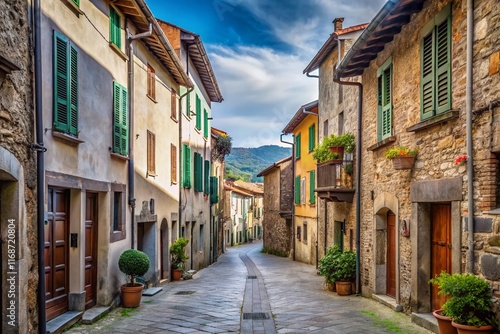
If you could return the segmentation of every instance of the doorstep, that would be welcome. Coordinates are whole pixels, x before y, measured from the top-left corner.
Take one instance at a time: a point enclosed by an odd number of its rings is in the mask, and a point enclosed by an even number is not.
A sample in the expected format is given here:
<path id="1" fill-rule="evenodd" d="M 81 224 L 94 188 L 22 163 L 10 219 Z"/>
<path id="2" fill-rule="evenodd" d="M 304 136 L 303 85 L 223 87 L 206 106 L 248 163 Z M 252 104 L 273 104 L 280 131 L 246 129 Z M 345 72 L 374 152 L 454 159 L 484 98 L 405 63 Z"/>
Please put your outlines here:
<path id="1" fill-rule="evenodd" d="M 55 334 L 62 333 L 66 329 L 70 327 L 78 321 L 79 321 L 82 316 L 83 312 L 79 311 L 69 311 L 62 314 L 51 320 L 46 323 L 46 334 Z"/>
<path id="2" fill-rule="evenodd" d="M 372 298 L 376 301 L 392 309 L 393 311 L 397 312 L 401 312 L 404 310 L 403 309 L 402 305 L 398 304 L 397 304 L 395 299 L 386 295 L 378 294 L 372 294 Z"/>
<path id="3" fill-rule="evenodd" d="M 162 289 L 161 287 L 151 287 L 153 288 L 148 288 L 144 290 L 143 289 L 142 295 L 145 296 L 153 296 L 163 290 Z"/>
<path id="4" fill-rule="evenodd" d="M 94 306 L 86 311 L 83 315 L 82 320 L 82 324 L 86 324 L 87 325 L 92 324 L 106 315 L 111 311 L 113 307 L 111 306 Z"/>
<path id="5" fill-rule="evenodd" d="M 416 324 L 420 326 L 429 330 L 434 333 L 439 333 L 439 331 L 437 321 L 434 316 L 430 313 L 412 313 L 411 316 L 411 321 Z"/>

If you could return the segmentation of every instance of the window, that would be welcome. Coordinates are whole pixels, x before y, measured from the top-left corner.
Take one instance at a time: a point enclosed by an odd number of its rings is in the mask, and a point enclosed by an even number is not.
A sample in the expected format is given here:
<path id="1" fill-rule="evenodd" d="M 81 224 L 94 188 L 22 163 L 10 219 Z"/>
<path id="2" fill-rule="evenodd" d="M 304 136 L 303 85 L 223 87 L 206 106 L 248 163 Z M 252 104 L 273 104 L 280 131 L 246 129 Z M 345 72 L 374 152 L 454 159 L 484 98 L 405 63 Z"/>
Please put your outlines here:
<path id="1" fill-rule="evenodd" d="M 339 113 L 338 118 L 338 135 L 342 135 L 344 132 L 344 113 L 343 111 Z"/>
<path id="2" fill-rule="evenodd" d="M 109 15 L 110 21 L 110 42 L 114 44 L 119 49 L 121 49 L 121 18 L 120 16 L 114 7 L 110 6 L 110 11 Z"/>
<path id="3" fill-rule="evenodd" d="M 208 134 L 209 130 L 208 125 L 208 113 L 205 108 L 204 111 L 204 130 L 203 128 L 204 132 L 204 138 L 208 138 Z"/>
<path id="4" fill-rule="evenodd" d="M 316 195 L 315 194 L 315 172 L 314 170 L 309 172 L 310 184 L 309 190 L 310 192 L 309 200 L 310 204 L 315 204 Z"/>
<path id="5" fill-rule="evenodd" d="M 219 184 L 218 177 L 214 176 L 211 176 L 210 179 L 210 202 L 211 204 L 215 204 L 219 202 Z"/>
<path id="6" fill-rule="evenodd" d="M 295 194 L 294 199 L 295 199 L 294 203 L 296 204 L 300 204 L 301 187 L 301 183 L 300 176 L 296 176 L 295 179 Z"/>
<path id="7" fill-rule="evenodd" d="M 150 65 L 148 63 L 147 68 L 147 94 L 152 100 L 156 100 L 155 87 L 156 77 L 154 68 Z"/>
<path id="8" fill-rule="evenodd" d="M 301 179 L 300 194 L 300 202 L 301 204 L 305 204 L 306 202 L 306 179 L 305 177 Z"/>
<path id="9" fill-rule="evenodd" d="M 377 113 L 377 140 L 380 141 L 389 137 L 392 135 L 392 60 L 390 57 L 377 71 L 378 100 Z"/>
<path id="10" fill-rule="evenodd" d="M 175 145 L 171 144 L 171 158 L 170 156 L 171 164 L 171 183 L 177 184 L 177 150 Z"/>
<path id="11" fill-rule="evenodd" d="M 307 222 L 305 221 L 303 222 L 302 235 L 302 241 L 306 243 L 307 243 L 308 239 Z"/>
<path id="12" fill-rule="evenodd" d="M 156 175 L 155 162 L 155 134 L 148 130 L 147 131 L 147 169 L 148 175 L 152 175 L 154 176 Z"/>
<path id="13" fill-rule="evenodd" d="M 172 87 L 171 92 L 171 118 L 175 120 L 177 119 L 177 94 L 176 92 Z"/>
<path id="14" fill-rule="evenodd" d="M 125 213 L 126 207 L 125 205 L 126 187 L 125 185 L 113 183 L 111 186 L 110 197 L 110 206 L 111 210 L 110 215 L 110 242 L 114 242 L 125 239 L 126 235 L 126 217 Z"/>
<path id="15" fill-rule="evenodd" d="M 205 237 L 204 228 L 204 224 L 200 224 L 199 233 L 199 239 L 198 250 L 201 251 L 203 250 L 204 241 Z"/>
<path id="16" fill-rule="evenodd" d="M 206 195 L 210 194 L 210 162 L 209 160 L 205 160 L 204 163 L 204 194 L 206 194 Z"/>
<path id="17" fill-rule="evenodd" d="M 203 190 L 203 159 L 200 153 L 195 152 L 194 155 L 194 190 L 197 192 L 202 192 Z"/>
<path id="18" fill-rule="evenodd" d="M 191 148 L 185 144 L 183 144 L 182 150 L 183 158 L 182 175 L 183 173 L 182 184 L 183 188 L 190 189 L 191 187 Z"/>
<path id="19" fill-rule="evenodd" d="M 196 129 L 201 130 L 201 100 L 197 94 L 196 95 Z"/>
<path id="20" fill-rule="evenodd" d="M 122 212 L 121 212 L 120 208 L 122 193 L 120 192 L 114 192 L 113 195 L 113 231 L 120 231 L 121 229 Z"/>
<path id="21" fill-rule="evenodd" d="M 308 146 L 309 152 L 313 151 L 315 147 L 315 140 L 316 135 L 315 124 L 313 124 L 309 127 L 308 138 Z"/>
<path id="22" fill-rule="evenodd" d="M 74 136 L 78 138 L 78 62 L 77 51 L 73 43 L 66 37 L 58 32 L 54 32 L 54 124 L 54 129 Z"/>
<path id="23" fill-rule="evenodd" d="M 300 133 L 295 136 L 295 157 L 296 159 L 300 159 L 301 147 L 301 135 Z"/>
<path id="24" fill-rule="evenodd" d="M 124 156 L 128 155 L 128 100 L 127 91 L 125 87 L 121 85 L 114 81 L 113 86 L 113 117 L 114 121 L 113 140 L 113 152 Z"/>
<path id="25" fill-rule="evenodd" d="M 421 73 L 420 84 L 421 106 L 421 120 L 426 119 L 451 109 L 451 10 L 449 4 L 444 9 L 429 22 L 424 27 L 421 31 Z"/>
<path id="26" fill-rule="evenodd" d="M 326 137 L 328 136 L 328 125 L 329 127 L 328 122 L 328 120 L 325 120 L 323 124 L 323 136 Z"/>

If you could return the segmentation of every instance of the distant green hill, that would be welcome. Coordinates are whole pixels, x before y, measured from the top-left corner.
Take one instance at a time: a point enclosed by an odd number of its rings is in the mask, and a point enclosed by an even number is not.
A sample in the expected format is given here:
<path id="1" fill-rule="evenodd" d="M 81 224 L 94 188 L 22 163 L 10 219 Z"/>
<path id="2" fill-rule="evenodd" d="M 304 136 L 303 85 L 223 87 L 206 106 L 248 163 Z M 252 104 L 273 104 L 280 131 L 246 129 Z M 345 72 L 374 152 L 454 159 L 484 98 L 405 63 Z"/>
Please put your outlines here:
<path id="1" fill-rule="evenodd" d="M 245 181 L 250 182 L 263 182 L 263 178 L 255 176 L 263 170 L 273 164 L 273 163 L 291 155 L 291 148 L 283 147 L 275 145 L 268 145 L 255 148 L 245 148 L 233 147 L 230 154 L 225 159 L 226 164 L 225 175 L 226 179 L 233 178 L 240 178 Z"/>

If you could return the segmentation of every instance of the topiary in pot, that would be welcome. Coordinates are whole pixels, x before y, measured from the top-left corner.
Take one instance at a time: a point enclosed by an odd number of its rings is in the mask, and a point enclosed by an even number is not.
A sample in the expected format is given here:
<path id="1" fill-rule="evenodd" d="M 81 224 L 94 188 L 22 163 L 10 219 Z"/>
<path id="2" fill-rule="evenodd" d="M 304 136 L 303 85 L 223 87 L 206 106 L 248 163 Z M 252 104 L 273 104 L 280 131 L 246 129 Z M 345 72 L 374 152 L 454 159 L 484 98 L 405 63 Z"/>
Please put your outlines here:
<path id="1" fill-rule="evenodd" d="M 335 259 L 334 268 L 335 266 L 333 277 L 336 283 L 337 294 L 342 295 L 350 295 L 352 288 L 352 282 L 354 282 L 356 275 L 356 256 L 354 252 L 350 251 L 346 251 L 341 254 Z"/>
<path id="2" fill-rule="evenodd" d="M 122 295 L 122 303 L 124 307 L 135 307 L 139 306 L 142 293 L 143 285 L 139 283 L 136 283 L 136 277 L 144 275 L 149 270 L 150 264 L 150 260 L 146 253 L 133 249 L 129 249 L 122 253 L 119 259 L 118 265 L 120 270 L 129 277 L 129 282 L 121 287 Z"/>

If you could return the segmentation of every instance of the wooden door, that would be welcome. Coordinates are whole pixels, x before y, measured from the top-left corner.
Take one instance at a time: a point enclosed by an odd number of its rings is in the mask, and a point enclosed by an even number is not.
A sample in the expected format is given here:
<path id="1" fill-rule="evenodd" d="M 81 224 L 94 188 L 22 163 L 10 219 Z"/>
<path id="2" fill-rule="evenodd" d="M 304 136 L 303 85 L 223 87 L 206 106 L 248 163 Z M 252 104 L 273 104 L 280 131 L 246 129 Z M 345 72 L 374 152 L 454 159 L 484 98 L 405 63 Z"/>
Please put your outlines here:
<path id="1" fill-rule="evenodd" d="M 97 194 L 93 193 L 87 193 L 86 198 L 85 239 L 85 290 L 86 294 L 85 301 L 85 309 L 88 309 L 96 305 L 97 267 L 97 232 L 98 228 L 97 223 Z"/>
<path id="2" fill-rule="evenodd" d="M 164 252 L 166 249 L 164 246 L 164 238 L 163 234 L 164 232 L 161 228 L 160 230 L 160 277 L 161 279 L 165 279 L 166 277 L 165 273 L 164 260 Z"/>
<path id="3" fill-rule="evenodd" d="M 387 247 L 386 270 L 386 294 L 394 298 L 396 297 L 396 236 L 397 238 L 396 229 L 396 216 L 390 210 L 387 214 Z"/>
<path id="4" fill-rule="evenodd" d="M 451 273 L 451 204 L 436 204 L 431 206 L 431 227 L 432 231 L 431 254 L 431 277 L 434 277 L 444 271 Z M 432 284 L 431 298 L 433 310 L 441 308 L 446 301 L 444 296 L 438 294 L 438 287 L 433 285 Z"/>
<path id="5" fill-rule="evenodd" d="M 69 273 L 68 239 L 69 235 L 69 198 L 67 190 L 48 188 L 48 201 L 47 220 L 44 231 L 44 254 L 45 268 L 46 290 L 46 315 L 47 321 L 52 319 L 59 315 L 68 311 Z"/>

